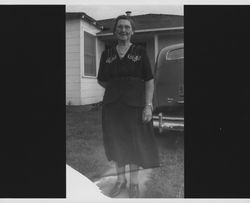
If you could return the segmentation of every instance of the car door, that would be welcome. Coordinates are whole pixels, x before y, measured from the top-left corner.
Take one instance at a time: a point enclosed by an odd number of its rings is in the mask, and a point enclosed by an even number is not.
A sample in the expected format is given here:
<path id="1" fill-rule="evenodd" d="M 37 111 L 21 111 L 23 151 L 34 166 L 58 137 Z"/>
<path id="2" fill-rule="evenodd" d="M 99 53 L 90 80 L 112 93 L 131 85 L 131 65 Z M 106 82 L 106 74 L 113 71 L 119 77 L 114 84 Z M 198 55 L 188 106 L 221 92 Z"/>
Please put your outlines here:
<path id="1" fill-rule="evenodd" d="M 155 75 L 155 91 L 158 108 L 159 107 L 172 105 L 178 103 L 184 103 L 184 47 L 180 45 L 175 47 L 166 47 L 159 53 Z"/>

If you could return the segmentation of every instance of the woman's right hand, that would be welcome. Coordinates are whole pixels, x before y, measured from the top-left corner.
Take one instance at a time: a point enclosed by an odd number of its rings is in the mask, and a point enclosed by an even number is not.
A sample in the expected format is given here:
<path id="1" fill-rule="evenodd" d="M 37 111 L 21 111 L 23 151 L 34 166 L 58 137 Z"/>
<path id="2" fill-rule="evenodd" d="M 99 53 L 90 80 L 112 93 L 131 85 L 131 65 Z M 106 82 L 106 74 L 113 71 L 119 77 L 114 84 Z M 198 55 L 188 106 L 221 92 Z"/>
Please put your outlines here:
<path id="1" fill-rule="evenodd" d="M 146 123 L 150 121 L 151 121 L 152 117 L 152 110 L 151 106 L 145 106 L 145 107 L 142 113 L 142 119 L 144 123 Z"/>

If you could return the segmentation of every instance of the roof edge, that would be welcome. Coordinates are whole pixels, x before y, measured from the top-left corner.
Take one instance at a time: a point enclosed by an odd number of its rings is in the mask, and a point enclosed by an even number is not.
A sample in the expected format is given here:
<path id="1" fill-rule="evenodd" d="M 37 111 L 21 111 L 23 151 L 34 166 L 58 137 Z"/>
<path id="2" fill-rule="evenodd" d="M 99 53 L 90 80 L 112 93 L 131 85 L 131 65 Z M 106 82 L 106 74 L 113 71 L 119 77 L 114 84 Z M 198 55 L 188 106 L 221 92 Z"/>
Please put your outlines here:
<path id="1" fill-rule="evenodd" d="M 83 12 L 66 12 L 66 19 L 69 18 L 74 18 L 85 19 L 85 20 L 99 29 L 101 29 L 102 31 L 103 27 L 103 26 L 100 25 L 97 20 L 94 19 L 85 13 Z"/>
<path id="2" fill-rule="evenodd" d="M 180 30 L 184 29 L 184 26 L 182 26 L 178 27 L 164 28 L 145 29 L 137 30 L 135 30 L 135 33 L 150 32 L 162 31 L 175 30 Z M 99 32 L 98 34 L 97 32 L 97 36 L 109 36 L 114 34 L 111 32 L 107 33 L 103 33 Z"/>
<path id="3" fill-rule="evenodd" d="M 132 15 L 129 17 L 133 17 L 131 18 L 140 16 L 155 15 L 160 15 L 169 16 L 184 17 L 184 15 L 170 14 L 166 14 L 158 13 L 160 14 L 156 13 L 147 13 L 149 14 L 144 14 Z M 110 18 L 97 20 L 98 21 L 102 21 L 113 20 L 117 18 L 115 16 L 114 18 Z"/>

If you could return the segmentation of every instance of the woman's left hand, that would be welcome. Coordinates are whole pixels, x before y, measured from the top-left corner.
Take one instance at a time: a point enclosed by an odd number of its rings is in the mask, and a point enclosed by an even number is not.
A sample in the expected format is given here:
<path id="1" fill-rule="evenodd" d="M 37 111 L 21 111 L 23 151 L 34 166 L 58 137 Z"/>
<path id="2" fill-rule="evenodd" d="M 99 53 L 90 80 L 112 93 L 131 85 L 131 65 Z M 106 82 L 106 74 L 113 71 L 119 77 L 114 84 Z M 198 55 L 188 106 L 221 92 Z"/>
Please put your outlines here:
<path id="1" fill-rule="evenodd" d="M 142 114 L 142 118 L 143 122 L 149 122 L 152 118 L 152 108 L 149 106 L 145 106 L 145 107 Z"/>

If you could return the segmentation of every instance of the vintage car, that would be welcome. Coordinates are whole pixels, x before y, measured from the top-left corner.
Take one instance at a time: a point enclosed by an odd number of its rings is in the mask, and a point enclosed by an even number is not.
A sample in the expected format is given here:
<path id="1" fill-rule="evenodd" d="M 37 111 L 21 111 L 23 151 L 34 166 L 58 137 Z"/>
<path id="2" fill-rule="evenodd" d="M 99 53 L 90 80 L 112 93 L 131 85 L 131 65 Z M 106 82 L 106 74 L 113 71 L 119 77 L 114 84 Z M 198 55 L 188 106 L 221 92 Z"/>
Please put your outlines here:
<path id="1" fill-rule="evenodd" d="M 179 44 L 171 45 L 164 48 L 160 51 L 158 55 L 154 72 L 155 80 L 155 90 L 153 102 L 154 109 L 153 114 L 153 121 L 154 127 L 159 129 L 159 133 L 167 130 L 171 130 L 184 131 L 184 43 Z"/>

